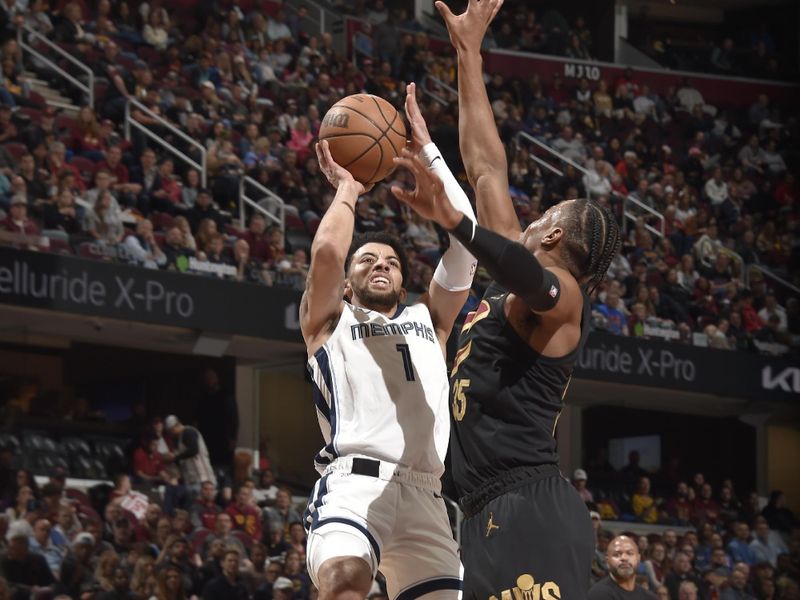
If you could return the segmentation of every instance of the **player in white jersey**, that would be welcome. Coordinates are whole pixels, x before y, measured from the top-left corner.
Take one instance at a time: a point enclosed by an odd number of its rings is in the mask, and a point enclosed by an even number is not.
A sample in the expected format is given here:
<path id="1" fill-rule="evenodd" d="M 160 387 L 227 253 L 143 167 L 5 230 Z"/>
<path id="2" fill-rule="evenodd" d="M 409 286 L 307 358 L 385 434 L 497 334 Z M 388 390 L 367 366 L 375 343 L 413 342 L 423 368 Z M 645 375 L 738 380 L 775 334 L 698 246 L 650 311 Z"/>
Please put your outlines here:
<path id="1" fill-rule="evenodd" d="M 320 591 L 320 600 L 366 598 L 379 566 L 392 598 L 457 598 L 461 587 L 460 564 L 439 482 L 449 435 L 448 382 L 444 357 L 446 341 L 470 288 L 476 261 L 455 239 L 444 254 L 426 293 L 415 306 L 404 306 L 407 262 L 400 240 L 382 232 L 353 242 L 355 206 L 359 195 L 369 191 L 332 159 L 326 141 L 316 147 L 321 168 L 337 192 L 316 233 L 311 250 L 311 265 L 300 311 L 301 328 L 307 347 L 319 421 L 326 444 L 314 461 L 322 476 L 315 486 L 305 517 L 308 533 L 307 560 L 309 573 Z M 416 179 L 414 194 L 445 197 L 466 214 L 472 214 L 470 203 L 434 146 L 418 108 L 413 83 L 407 88 L 406 110 L 413 133 L 411 148 L 420 153 L 409 167 Z"/>

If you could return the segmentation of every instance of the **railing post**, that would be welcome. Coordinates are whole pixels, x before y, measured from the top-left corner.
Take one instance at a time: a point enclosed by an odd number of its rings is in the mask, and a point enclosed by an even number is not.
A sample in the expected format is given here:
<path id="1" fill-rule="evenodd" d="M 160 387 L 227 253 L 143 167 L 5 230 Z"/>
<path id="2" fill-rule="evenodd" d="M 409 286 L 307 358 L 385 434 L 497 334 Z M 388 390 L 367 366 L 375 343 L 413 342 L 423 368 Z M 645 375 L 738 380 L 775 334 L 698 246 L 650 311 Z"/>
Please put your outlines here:
<path id="1" fill-rule="evenodd" d="M 126 141 L 130 141 L 131 137 L 130 124 L 130 117 L 131 119 L 130 111 L 130 102 L 129 100 L 125 102 L 124 132 L 125 138 Z"/>
<path id="2" fill-rule="evenodd" d="M 245 225 L 245 219 L 244 196 L 245 176 L 239 178 L 239 196 L 238 200 L 239 208 L 239 216 L 240 228 L 244 229 Z"/>

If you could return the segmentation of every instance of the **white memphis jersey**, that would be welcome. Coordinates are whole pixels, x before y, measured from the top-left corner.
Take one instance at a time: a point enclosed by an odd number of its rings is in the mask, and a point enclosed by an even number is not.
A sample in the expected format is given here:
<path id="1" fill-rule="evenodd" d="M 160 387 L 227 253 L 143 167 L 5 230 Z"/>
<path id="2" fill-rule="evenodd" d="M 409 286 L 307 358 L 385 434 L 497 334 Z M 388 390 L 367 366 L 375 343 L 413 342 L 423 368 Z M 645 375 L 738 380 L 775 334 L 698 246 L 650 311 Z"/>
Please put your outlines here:
<path id="1" fill-rule="evenodd" d="M 449 385 L 443 353 L 435 333 L 428 308 L 423 304 L 400 306 L 392 318 L 378 312 L 355 307 L 345 301 L 341 316 L 330 338 L 307 362 L 313 380 L 315 401 L 320 425 L 326 445 L 315 458 L 316 468 L 321 474 L 327 465 L 340 456 L 363 456 L 402 465 L 414 470 L 440 476 L 444 469 L 443 463 L 449 439 Z"/>

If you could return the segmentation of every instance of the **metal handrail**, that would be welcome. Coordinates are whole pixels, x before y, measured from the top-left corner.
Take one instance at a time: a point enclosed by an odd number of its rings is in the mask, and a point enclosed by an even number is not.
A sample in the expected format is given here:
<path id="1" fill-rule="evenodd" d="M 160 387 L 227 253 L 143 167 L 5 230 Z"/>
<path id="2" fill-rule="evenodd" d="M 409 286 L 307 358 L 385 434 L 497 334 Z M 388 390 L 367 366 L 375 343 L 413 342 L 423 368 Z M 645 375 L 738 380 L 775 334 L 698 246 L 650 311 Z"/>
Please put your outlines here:
<path id="1" fill-rule="evenodd" d="M 524 138 L 555 156 L 564 162 L 572 166 L 584 175 L 588 175 L 588 170 L 587 170 L 561 153 L 557 151 L 547 144 L 542 142 L 533 136 L 521 130 L 517 135 Z"/>
<path id="2" fill-rule="evenodd" d="M 612 190 L 612 195 L 623 200 L 623 224 L 627 224 L 627 220 L 636 221 L 640 215 L 628 210 L 626 204 L 632 203 L 640 208 L 644 211 L 654 216 L 660 222 L 660 228 L 656 229 L 647 223 L 644 225 L 647 230 L 659 238 L 663 238 L 665 234 L 665 218 L 661 213 L 629 195 L 626 196 Z M 533 136 L 523 131 L 519 131 L 516 135 L 525 139 L 545 150 L 562 161 L 572 166 L 584 175 L 588 175 L 589 171 L 569 158 Z M 549 169 L 558 175 L 563 175 L 560 171 L 548 163 L 533 155 L 529 154 L 535 161 Z"/>
<path id="3" fill-rule="evenodd" d="M 420 83 L 420 88 L 424 94 L 426 94 L 436 101 L 445 106 L 449 105 L 451 103 L 446 98 L 430 90 L 427 85 L 428 81 L 432 81 L 437 85 L 452 93 L 457 97 L 458 95 L 458 90 L 443 81 L 427 72 L 423 77 Z"/>
<path id="4" fill-rule="evenodd" d="M 244 176 L 240 180 L 239 197 L 240 197 L 239 210 L 240 227 L 245 228 L 246 224 L 245 204 L 263 214 L 266 218 L 279 226 L 282 232 L 285 227 L 285 201 L 278 195 L 264 186 L 254 179 L 248 176 Z M 278 215 L 273 214 L 261 204 L 268 198 L 278 204 Z M 257 200 L 248 196 L 246 190 L 247 185 L 251 186 L 265 196 Z"/>
<path id="5" fill-rule="evenodd" d="M 92 70 L 85 64 L 40 33 L 25 25 L 21 25 L 17 30 L 17 42 L 23 50 L 31 54 L 67 81 L 77 87 L 87 96 L 89 106 L 94 109 L 94 90 L 95 76 Z M 40 41 L 87 75 L 88 83 L 83 82 L 76 78 L 28 43 L 30 38 Z M 28 40 L 22 33 L 28 33 Z"/>
<path id="6" fill-rule="evenodd" d="M 167 149 L 179 158 L 200 172 L 201 183 L 204 188 L 207 182 L 207 150 L 205 146 L 191 137 L 135 99 L 129 99 L 125 108 L 125 139 L 131 141 L 131 126 L 144 134 Z M 201 159 L 199 163 L 182 151 L 178 149 L 161 136 L 151 130 L 146 126 L 132 117 L 131 110 L 132 106 L 154 119 L 163 127 L 167 129 L 200 151 Z"/>
<path id="7" fill-rule="evenodd" d="M 644 211 L 649 213 L 657 218 L 660 223 L 660 230 L 656 229 L 647 223 L 643 224 L 646 230 L 660 238 L 665 237 L 665 219 L 663 214 L 635 198 L 630 195 L 624 196 L 617 192 L 613 192 L 614 195 L 623 199 L 623 214 L 626 218 L 635 222 L 641 216 L 627 210 L 626 203 L 632 203 Z"/>
<path id="8" fill-rule="evenodd" d="M 800 288 L 799 288 L 790 282 L 777 275 L 772 271 L 760 265 L 752 263 L 753 264 L 746 265 L 747 275 L 747 283 L 749 287 L 750 277 L 749 271 L 752 267 L 759 271 L 765 276 L 779 283 L 793 292 L 800 297 Z"/>

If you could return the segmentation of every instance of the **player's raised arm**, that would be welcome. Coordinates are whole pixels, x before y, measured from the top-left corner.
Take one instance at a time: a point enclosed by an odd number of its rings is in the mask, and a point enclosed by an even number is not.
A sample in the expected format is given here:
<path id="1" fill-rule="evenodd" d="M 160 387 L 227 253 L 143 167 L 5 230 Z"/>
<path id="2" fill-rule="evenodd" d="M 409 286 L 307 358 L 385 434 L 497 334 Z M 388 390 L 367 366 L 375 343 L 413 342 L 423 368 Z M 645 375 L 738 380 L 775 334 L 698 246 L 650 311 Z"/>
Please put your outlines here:
<path id="1" fill-rule="evenodd" d="M 353 178 L 349 172 L 335 162 L 331 156 L 327 141 L 322 141 L 315 147 L 322 172 L 337 190 L 333 201 L 323 217 L 312 243 L 310 267 L 300 309 L 300 321 L 301 329 L 310 357 L 325 342 L 341 314 L 346 259 L 353 235 L 356 202 L 359 195 L 368 190 Z"/>
<path id="2" fill-rule="evenodd" d="M 482 75 L 483 64 L 480 49 L 487 28 L 503 4 L 503 0 L 469 0 L 468 9 L 456 17 L 442 1 L 436 2 L 436 7 L 443 16 L 458 57 L 459 125 L 460 150 L 469 181 L 476 193 L 478 221 L 484 226 L 510 239 L 518 240 L 521 229 L 508 192 L 508 167 L 505 149 L 499 136 Z"/>
<path id="3" fill-rule="evenodd" d="M 451 205 L 474 221 L 475 217 L 468 198 L 431 139 L 427 126 L 417 103 L 415 83 L 407 85 L 405 108 L 412 132 L 410 151 L 421 159 L 406 165 L 415 176 L 416 186 L 414 193 L 432 196 L 442 194 Z M 457 239 L 450 235 L 450 245 L 437 266 L 427 292 L 421 299 L 429 308 L 434 326 L 443 348 L 469 292 L 476 267 L 477 261 Z"/>

